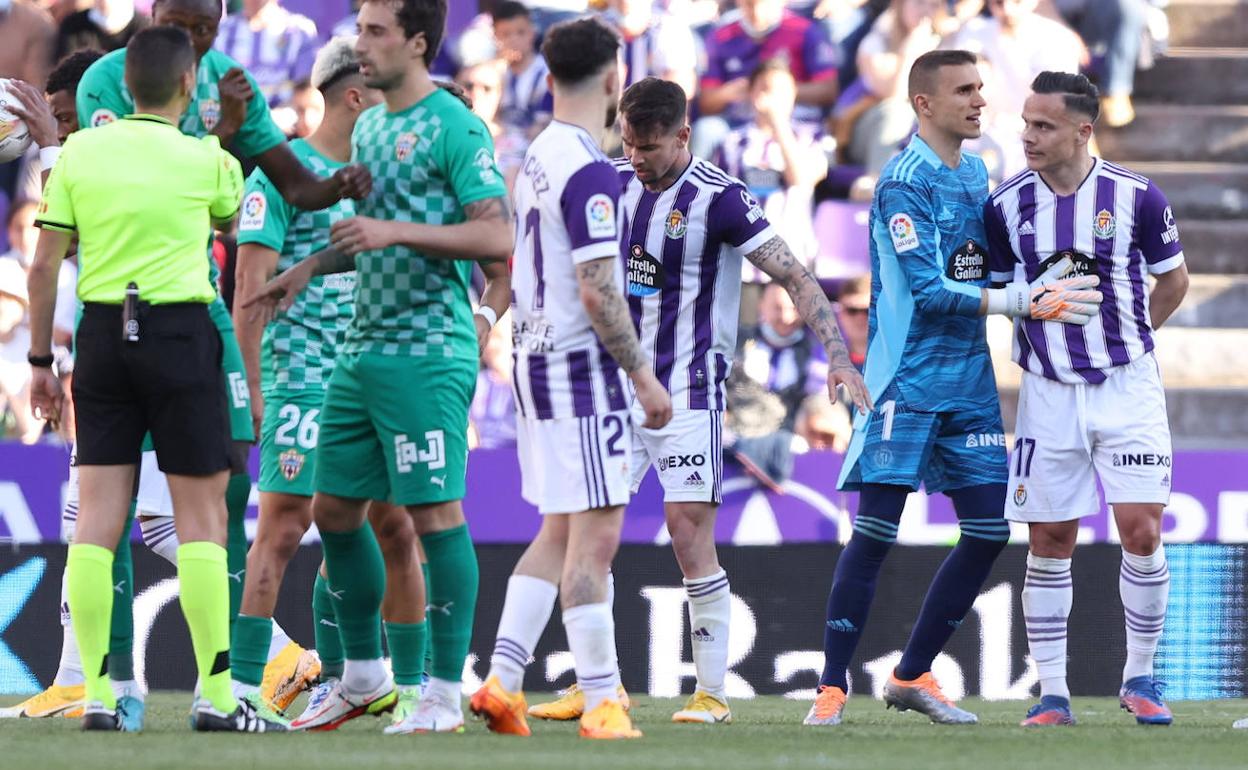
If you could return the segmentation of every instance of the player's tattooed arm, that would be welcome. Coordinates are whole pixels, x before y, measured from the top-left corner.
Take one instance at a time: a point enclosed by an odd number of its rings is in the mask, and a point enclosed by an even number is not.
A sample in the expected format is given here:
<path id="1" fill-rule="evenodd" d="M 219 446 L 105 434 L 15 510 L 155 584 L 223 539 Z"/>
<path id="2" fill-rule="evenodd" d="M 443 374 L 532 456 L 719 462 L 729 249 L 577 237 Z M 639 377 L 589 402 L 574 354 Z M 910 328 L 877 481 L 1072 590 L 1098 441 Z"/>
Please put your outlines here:
<path id="1" fill-rule="evenodd" d="M 605 348 L 632 380 L 635 394 L 645 414 L 644 426 L 653 429 L 661 428 L 671 420 L 672 408 L 670 396 L 658 380 L 642 351 L 625 298 L 617 281 L 618 257 L 613 256 L 579 263 L 575 265 L 580 297 L 596 334 Z"/>
<path id="2" fill-rule="evenodd" d="M 792 298 L 800 316 L 824 346 L 829 364 L 829 390 L 833 398 L 836 385 L 844 385 L 858 409 L 869 410 L 874 406 L 861 375 L 851 361 L 848 350 L 840 333 L 834 310 L 817 281 L 792 252 L 783 238 L 776 235 L 745 256 L 749 261 L 783 286 Z"/>
<path id="3" fill-rule="evenodd" d="M 582 302 L 586 309 L 595 332 L 603 345 L 625 372 L 629 374 L 649 364 L 642 351 L 623 293 L 617 282 L 618 258 L 609 257 L 580 263 L 575 267 Z"/>
<path id="4" fill-rule="evenodd" d="M 331 240 L 335 249 L 349 255 L 396 245 L 406 246 L 428 256 L 459 260 L 486 261 L 505 261 L 511 257 L 514 236 L 511 209 L 506 196 L 494 196 L 464 205 L 466 221 L 450 225 L 435 225 L 411 222 L 388 221 L 359 216 L 338 221 L 332 227 Z"/>

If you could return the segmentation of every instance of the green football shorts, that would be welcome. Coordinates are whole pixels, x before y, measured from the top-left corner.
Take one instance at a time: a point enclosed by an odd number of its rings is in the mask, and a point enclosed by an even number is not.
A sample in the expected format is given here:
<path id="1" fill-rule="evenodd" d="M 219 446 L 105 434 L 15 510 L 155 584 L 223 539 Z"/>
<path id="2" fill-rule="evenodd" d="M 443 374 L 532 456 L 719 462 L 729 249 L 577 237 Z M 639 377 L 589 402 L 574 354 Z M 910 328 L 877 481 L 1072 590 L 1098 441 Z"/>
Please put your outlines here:
<path id="1" fill-rule="evenodd" d="M 320 415 L 325 393 L 320 387 L 302 391 L 285 390 L 275 391 L 265 396 L 260 442 L 260 472 L 259 491 L 311 497 L 314 490 L 314 470 L 316 462 Z"/>
<path id="2" fill-rule="evenodd" d="M 366 353 L 339 355 L 330 378 L 321 413 L 315 491 L 345 498 L 382 500 L 401 505 L 426 505 L 463 499 L 465 492 L 468 416 L 477 376 L 476 362 L 444 358 L 413 358 Z"/>

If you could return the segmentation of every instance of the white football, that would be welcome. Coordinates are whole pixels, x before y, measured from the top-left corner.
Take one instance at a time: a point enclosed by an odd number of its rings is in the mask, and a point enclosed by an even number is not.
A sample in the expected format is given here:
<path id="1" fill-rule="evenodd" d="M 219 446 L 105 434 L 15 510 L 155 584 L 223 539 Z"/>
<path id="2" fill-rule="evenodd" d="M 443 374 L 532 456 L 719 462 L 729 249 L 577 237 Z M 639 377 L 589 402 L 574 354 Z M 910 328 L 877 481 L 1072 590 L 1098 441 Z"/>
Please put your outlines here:
<path id="1" fill-rule="evenodd" d="M 0 79 L 0 163 L 4 163 L 14 160 L 25 153 L 31 142 L 31 137 L 24 121 L 15 115 L 10 109 L 11 105 L 20 105 L 18 99 L 10 89 L 10 81 L 6 79 Z"/>

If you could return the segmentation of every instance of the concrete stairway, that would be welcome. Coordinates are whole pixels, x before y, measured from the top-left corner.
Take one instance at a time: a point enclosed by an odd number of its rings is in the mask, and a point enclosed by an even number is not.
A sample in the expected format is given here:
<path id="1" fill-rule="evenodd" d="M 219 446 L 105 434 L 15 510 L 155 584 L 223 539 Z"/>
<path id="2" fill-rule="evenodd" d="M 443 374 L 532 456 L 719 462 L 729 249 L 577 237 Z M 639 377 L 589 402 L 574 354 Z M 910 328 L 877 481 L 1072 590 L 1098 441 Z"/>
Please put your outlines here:
<path id="1" fill-rule="evenodd" d="M 1192 448 L 1248 447 L 1248 0 L 1172 0 L 1167 12 L 1171 25 L 1171 49 L 1151 70 L 1137 74 L 1135 95 L 1137 119 L 1124 129 L 1098 128 L 1098 141 L 1103 155 L 1155 180 L 1173 205 L 1193 283 L 1184 304 L 1157 337 L 1157 353 L 1165 382 L 1175 445 Z M 1003 390 L 1003 410 L 1009 418 L 1015 411 L 1018 366 L 998 364 L 998 378 Z M 997 361 L 1008 360 L 1010 330 L 994 323 L 988 334 Z"/>

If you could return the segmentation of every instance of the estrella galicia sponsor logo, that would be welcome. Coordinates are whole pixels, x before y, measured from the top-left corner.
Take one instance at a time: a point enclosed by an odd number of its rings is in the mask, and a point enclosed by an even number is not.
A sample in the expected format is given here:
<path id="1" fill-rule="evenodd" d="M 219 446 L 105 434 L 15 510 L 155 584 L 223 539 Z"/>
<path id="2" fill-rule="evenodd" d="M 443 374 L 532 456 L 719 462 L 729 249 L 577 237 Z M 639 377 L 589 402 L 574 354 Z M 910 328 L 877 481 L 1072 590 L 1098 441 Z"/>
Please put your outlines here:
<path id="1" fill-rule="evenodd" d="M 983 281 L 986 274 L 985 266 L 986 260 L 986 253 L 982 246 L 973 240 L 967 239 L 949 258 L 947 263 L 946 274 L 950 279 L 961 282 L 976 282 Z"/>
<path id="2" fill-rule="evenodd" d="M 694 454 L 692 455 L 675 455 L 662 457 L 658 458 L 657 463 L 658 470 L 661 472 L 671 468 L 696 467 L 703 467 L 706 462 L 706 458 L 704 454 Z"/>
<path id="3" fill-rule="evenodd" d="M 1172 463 L 1171 456 L 1167 455 L 1151 453 L 1114 453 L 1112 459 L 1113 467 L 1171 467 Z"/>
<path id="4" fill-rule="evenodd" d="M 648 297 L 657 294 L 663 287 L 665 280 L 665 272 L 661 261 L 648 253 L 640 244 L 633 244 L 629 250 L 627 270 L 628 292 L 630 296 L 641 297 Z"/>

